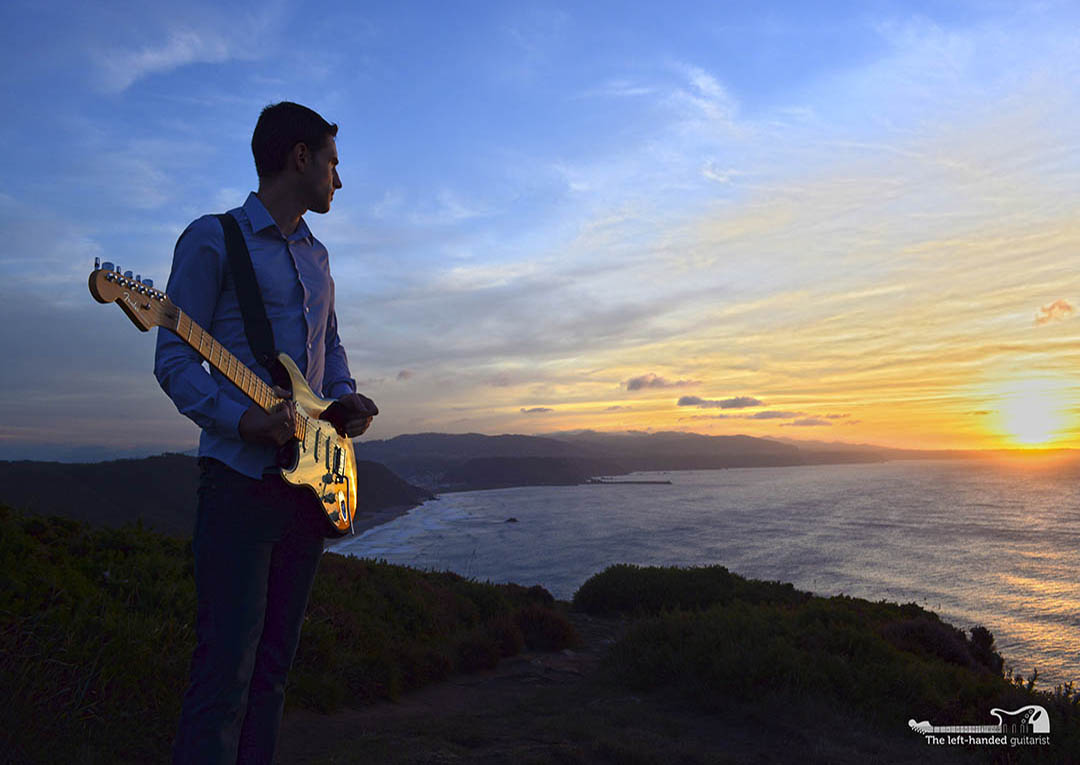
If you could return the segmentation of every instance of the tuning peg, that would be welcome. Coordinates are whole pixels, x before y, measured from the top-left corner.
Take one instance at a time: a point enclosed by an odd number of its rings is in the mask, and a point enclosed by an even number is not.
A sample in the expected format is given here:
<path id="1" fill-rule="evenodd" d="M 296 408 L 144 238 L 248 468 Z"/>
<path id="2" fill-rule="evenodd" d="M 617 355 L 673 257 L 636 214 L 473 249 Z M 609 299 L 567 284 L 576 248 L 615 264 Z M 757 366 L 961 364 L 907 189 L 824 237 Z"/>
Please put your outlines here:
<path id="1" fill-rule="evenodd" d="M 95 257 L 94 264 L 94 271 L 99 270 L 101 266 L 99 257 Z"/>
<path id="2" fill-rule="evenodd" d="M 153 280 L 149 278 L 146 278 L 141 280 L 142 284 L 149 288 L 153 288 Z"/>
<path id="3" fill-rule="evenodd" d="M 124 277 L 128 279 L 132 279 L 133 277 L 133 271 L 129 270 L 123 273 Z"/>
<path id="4" fill-rule="evenodd" d="M 113 271 L 115 268 L 114 263 L 106 261 L 102 265 L 102 269 L 106 271 Z"/>

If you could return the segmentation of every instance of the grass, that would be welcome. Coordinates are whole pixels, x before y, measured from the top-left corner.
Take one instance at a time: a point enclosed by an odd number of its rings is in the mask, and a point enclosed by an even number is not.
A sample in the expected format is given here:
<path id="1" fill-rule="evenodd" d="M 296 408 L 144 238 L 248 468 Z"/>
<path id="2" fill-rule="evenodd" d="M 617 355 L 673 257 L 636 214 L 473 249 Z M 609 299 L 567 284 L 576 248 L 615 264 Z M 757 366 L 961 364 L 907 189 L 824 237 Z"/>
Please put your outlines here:
<path id="1" fill-rule="evenodd" d="M 575 607 L 592 614 L 633 614 L 635 621 L 606 657 L 608 672 L 634 691 L 675 690 L 703 712 L 718 712 L 734 700 L 752 707 L 765 697 L 844 710 L 852 717 L 886 731 L 911 718 L 940 725 L 991 724 L 990 708 L 1014 709 L 1029 704 L 1043 705 L 1050 714 L 1053 752 L 1064 753 L 1062 761 L 1080 761 L 1080 695 L 1068 686 L 1037 692 L 1034 679 L 1025 682 L 1005 671 L 989 630 L 977 626 L 968 635 L 915 604 L 900 605 L 841 596 L 827 598 L 796 591 L 791 585 L 747 580 L 720 567 L 666 568 L 613 565 L 585 583 L 574 597 Z M 1042 761 L 1046 747 L 1005 751 L 1003 761 Z"/>
<path id="2" fill-rule="evenodd" d="M 35 762 L 138 762 L 167 760 L 194 642 L 195 598 L 190 544 L 133 526 L 117 530 L 94 529 L 70 520 L 29 516 L 0 505 L 0 699 L 0 759 Z M 342 705 L 361 705 L 434 682 L 454 672 L 483 670 L 523 648 L 556 649 L 572 645 L 577 638 L 545 589 L 473 582 L 451 573 L 426 572 L 327 553 L 319 568 L 289 688 L 288 703 L 330 712 Z"/>

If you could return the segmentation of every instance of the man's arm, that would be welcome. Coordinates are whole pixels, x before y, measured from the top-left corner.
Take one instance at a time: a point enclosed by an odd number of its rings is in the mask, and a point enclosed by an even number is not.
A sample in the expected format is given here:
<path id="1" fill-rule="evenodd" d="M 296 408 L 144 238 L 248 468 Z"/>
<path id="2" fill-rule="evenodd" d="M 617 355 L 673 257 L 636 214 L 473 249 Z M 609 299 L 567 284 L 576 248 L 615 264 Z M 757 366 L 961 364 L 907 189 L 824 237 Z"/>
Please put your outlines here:
<path id="1" fill-rule="evenodd" d="M 283 444 L 293 435 L 296 408 L 291 400 L 284 401 L 268 413 L 256 404 L 241 403 L 223 394 L 221 387 L 202 365 L 202 356 L 169 330 L 158 329 L 154 374 L 165 392 L 173 401 L 179 411 L 205 430 L 229 437 L 257 443 Z M 166 291 L 172 301 L 206 331 L 210 328 L 222 285 L 224 240 L 220 224 L 213 216 L 205 216 L 192 223 L 177 242 L 171 271 Z M 277 397 L 286 398 L 289 393 L 275 388 Z"/>
<path id="2" fill-rule="evenodd" d="M 172 332 L 158 328 L 154 373 L 161 387 L 174 403 L 179 411 L 205 430 L 232 438 L 239 438 L 239 423 L 248 406 L 224 395 L 220 385 L 207 372 L 198 353 Z M 204 216 L 191 224 L 182 234 L 175 247 L 172 268 L 166 289 L 170 299 L 204 329 L 209 331 L 222 284 L 224 239 L 220 225 L 213 216 Z"/>
<path id="3" fill-rule="evenodd" d="M 331 422 L 340 433 L 349 437 L 355 437 L 363 434 L 371 424 L 372 418 L 378 414 L 378 409 L 371 399 L 356 392 L 356 384 L 349 371 L 346 353 L 340 341 L 335 310 L 331 307 L 327 322 L 324 382 L 324 396 L 338 399 L 324 413 L 323 418 Z"/>
<path id="4" fill-rule="evenodd" d="M 325 338 L 323 395 L 328 398 L 339 398 L 350 393 L 356 393 L 356 383 L 350 373 L 346 352 L 340 340 L 336 315 L 333 305 L 333 295 L 331 295 L 331 306 L 328 314 Z"/>

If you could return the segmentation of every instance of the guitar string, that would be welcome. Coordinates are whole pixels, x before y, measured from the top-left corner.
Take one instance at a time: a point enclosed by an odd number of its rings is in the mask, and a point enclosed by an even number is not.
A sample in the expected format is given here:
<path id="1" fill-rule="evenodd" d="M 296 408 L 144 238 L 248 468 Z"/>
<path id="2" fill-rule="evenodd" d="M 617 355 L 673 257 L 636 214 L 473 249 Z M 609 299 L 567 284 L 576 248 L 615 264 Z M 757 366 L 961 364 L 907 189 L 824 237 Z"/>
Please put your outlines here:
<path id="1" fill-rule="evenodd" d="M 182 324 L 187 321 L 186 342 L 261 407 L 268 412 L 285 400 L 275 395 L 269 385 L 253 372 L 185 313 L 177 307 L 173 326 L 165 326 L 180 337 L 184 337 Z M 307 446 L 307 434 L 312 424 L 312 418 L 304 412 L 298 410 L 293 436 L 301 442 L 306 452 Z M 205 340 L 209 340 L 209 351 L 204 353 L 203 346 Z M 197 330 L 199 334 L 197 347 L 192 338 Z M 232 363 L 236 366 L 236 373 L 230 374 L 229 367 Z M 172 322 L 174 318 L 170 311 L 164 314 Z M 212 360 L 216 348 L 219 361 Z M 321 433 L 321 428 L 315 425 L 317 434 Z M 251 380 L 246 380 L 244 374 Z"/>

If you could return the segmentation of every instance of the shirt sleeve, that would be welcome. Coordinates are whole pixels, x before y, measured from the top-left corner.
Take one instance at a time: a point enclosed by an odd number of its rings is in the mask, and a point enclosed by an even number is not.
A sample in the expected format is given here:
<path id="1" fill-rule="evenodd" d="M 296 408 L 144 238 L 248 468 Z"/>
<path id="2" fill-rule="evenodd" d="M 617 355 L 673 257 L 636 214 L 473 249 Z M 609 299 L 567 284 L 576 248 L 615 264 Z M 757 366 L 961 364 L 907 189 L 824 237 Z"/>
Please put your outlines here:
<path id="1" fill-rule="evenodd" d="M 182 414 L 190 418 L 201 428 L 225 437 L 239 439 L 239 422 L 247 406 L 223 394 L 221 387 L 203 366 L 201 356 L 170 330 L 158 328 L 154 373 L 160 385 Z M 204 329 L 210 329 L 222 283 L 224 238 L 219 222 L 213 216 L 204 216 L 191 224 L 180 237 L 175 248 L 172 268 L 166 290 L 169 298 L 197 324 Z"/>
<path id="2" fill-rule="evenodd" d="M 339 337 L 335 310 L 331 304 L 327 322 L 323 395 L 328 398 L 339 398 L 344 395 L 356 392 L 356 382 L 351 376 L 345 351 Z"/>

